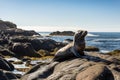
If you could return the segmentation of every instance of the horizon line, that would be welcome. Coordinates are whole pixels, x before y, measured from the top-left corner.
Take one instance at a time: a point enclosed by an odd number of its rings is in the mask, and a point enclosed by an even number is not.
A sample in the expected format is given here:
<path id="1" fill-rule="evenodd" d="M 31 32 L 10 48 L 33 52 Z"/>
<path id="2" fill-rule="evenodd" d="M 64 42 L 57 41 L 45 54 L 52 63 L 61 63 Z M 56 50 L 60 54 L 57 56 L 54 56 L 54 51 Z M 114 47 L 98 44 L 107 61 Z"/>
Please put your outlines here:
<path id="1" fill-rule="evenodd" d="M 68 27 L 64 27 L 60 26 L 62 27 L 58 26 L 18 26 L 16 27 L 21 29 L 28 30 L 33 30 L 37 32 L 49 32 L 62 31 L 71 31 L 76 32 L 78 30 L 87 30 L 89 32 L 120 32 L 119 29 L 116 29 L 112 27 L 111 28 L 107 28 L 101 29 L 103 28 L 94 29 L 94 27 L 91 28 L 87 27 L 89 28 L 85 27 L 76 27 L 78 26 L 72 27 L 73 26 Z"/>

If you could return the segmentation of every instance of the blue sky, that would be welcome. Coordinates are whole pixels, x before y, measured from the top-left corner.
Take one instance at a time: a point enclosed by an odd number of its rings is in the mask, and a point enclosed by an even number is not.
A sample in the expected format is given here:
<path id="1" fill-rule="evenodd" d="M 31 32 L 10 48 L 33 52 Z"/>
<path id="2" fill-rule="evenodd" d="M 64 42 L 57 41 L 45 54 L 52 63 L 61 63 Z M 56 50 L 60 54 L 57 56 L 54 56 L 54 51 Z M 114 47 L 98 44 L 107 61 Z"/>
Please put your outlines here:
<path id="1" fill-rule="evenodd" d="M 0 17 L 2 20 L 6 20 L 11 21 L 15 23 L 20 27 L 24 29 L 34 29 L 38 31 L 44 31 L 61 30 L 71 30 L 76 29 L 74 30 L 82 29 L 86 29 L 89 31 L 112 32 L 120 32 L 120 0 L 0 0 Z"/>

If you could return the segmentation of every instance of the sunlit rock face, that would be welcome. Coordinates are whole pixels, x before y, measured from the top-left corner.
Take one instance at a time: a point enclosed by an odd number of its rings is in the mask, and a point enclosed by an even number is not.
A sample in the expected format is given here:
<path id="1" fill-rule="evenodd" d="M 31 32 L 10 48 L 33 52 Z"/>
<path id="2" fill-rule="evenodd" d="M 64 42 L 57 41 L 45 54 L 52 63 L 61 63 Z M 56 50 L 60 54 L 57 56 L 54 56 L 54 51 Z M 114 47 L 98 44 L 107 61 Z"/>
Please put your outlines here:
<path id="1" fill-rule="evenodd" d="M 99 52 L 89 52 L 84 54 L 86 55 L 80 58 L 76 58 L 70 59 L 66 61 L 60 62 L 56 62 L 46 63 L 40 64 L 34 67 L 24 75 L 21 79 L 24 80 L 28 80 L 26 79 L 31 80 L 120 80 L 120 76 L 118 75 L 120 75 L 119 68 L 120 64 L 119 63 L 118 64 L 119 60 L 112 56 L 98 53 Z"/>
<path id="2" fill-rule="evenodd" d="M 8 21 L 4 21 L 0 20 L 0 30 L 3 30 L 13 28 L 17 28 L 17 25 L 13 23 Z"/>
<path id="3" fill-rule="evenodd" d="M 39 36 L 41 35 L 32 30 L 30 31 L 24 30 L 17 28 L 17 25 L 11 22 L 7 21 L 0 20 L 0 33 L 5 34 L 9 34 L 11 36 L 15 35 L 13 36 L 17 35 L 18 37 L 18 35 L 27 36 L 39 35 Z"/>

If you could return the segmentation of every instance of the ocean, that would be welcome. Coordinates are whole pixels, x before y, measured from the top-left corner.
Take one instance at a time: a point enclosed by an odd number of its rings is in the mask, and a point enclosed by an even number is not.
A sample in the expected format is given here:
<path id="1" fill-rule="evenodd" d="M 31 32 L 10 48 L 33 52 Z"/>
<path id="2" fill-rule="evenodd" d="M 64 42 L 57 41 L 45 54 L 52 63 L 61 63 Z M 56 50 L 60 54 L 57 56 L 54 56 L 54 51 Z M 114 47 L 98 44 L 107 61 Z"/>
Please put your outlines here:
<path id="1" fill-rule="evenodd" d="M 113 50 L 120 49 L 120 32 L 89 32 L 86 38 L 86 45 L 89 46 L 94 46 L 99 48 L 101 52 L 104 52 L 105 53 Z M 49 38 L 54 40 L 58 42 L 62 42 L 66 39 L 73 39 L 73 36 L 55 36 L 45 37 L 46 36 L 47 36 L 51 33 L 49 32 L 39 32 L 43 37 L 44 35 L 44 38 Z"/>

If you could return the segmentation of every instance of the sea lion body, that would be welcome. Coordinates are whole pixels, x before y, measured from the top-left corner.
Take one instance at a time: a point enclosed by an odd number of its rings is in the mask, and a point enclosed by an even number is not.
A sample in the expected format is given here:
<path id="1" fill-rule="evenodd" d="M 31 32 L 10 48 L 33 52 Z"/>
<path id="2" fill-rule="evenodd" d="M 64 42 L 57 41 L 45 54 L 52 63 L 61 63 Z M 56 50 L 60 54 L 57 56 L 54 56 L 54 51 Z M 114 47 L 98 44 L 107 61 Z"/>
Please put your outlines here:
<path id="1" fill-rule="evenodd" d="M 53 60 L 54 61 L 59 61 L 59 62 L 70 59 L 71 57 L 75 57 L 71 50 L 73 46 L 73 43 L 71 43 L 66 46 L 57 51 Z"/>
<path id="2" fill-rule="evenodd" d="M 67 60 L 71 58 L 80 57 L 84 55 L 85 43 L 85 36 L 87 35 L 87 31 L 83 31 L 79 30 L 74 36 L 74 39 L 72 43 L 70 43 L 64 47 L 60 49 L 56 52 L 55 57 L 54 56 L 53 61 L 59 61 L 59 62 Z"/>

